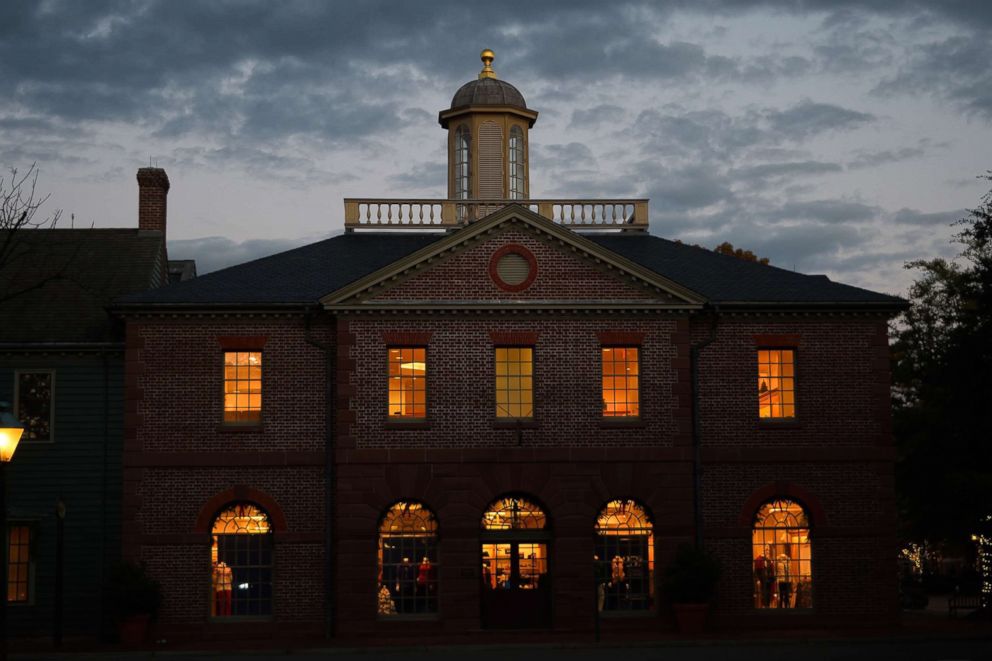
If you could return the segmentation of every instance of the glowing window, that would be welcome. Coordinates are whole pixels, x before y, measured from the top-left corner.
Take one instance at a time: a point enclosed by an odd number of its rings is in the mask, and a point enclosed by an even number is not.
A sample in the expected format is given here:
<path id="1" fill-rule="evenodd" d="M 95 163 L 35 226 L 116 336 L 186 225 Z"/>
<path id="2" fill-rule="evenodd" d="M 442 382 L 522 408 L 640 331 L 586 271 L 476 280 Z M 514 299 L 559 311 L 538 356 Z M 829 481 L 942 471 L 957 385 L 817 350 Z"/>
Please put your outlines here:
<path id="1" fill-rule="evenodd" d="M 603 417 L 639 417 L 639 351 L 637 347 L 603 347 L 601 351 L 602 361 L 602 397 Z"/>
<path id="2" fill-rule="evenodd" d="M 795 417 L 795 371 L 794 349 L 763 349 L 758 351 L 758 397 L 760 418 L 778 419 Z"/>
<path id="3" fill-rule="evenodd" d="M 210 612 L 213 617 L 256 616 L 269 616 L 272 611 L 272 547 L 270 523 L 267 514 L 256 506 L 248 503 L 238 503 L 227 507 L 216 518 L 212 527 L 211 558 L 212 562 Z"/>
<path id="4" fill-rule="evenodd" d="M 752 533 L 753 599 L 756 608 L 812 608 L 812 586 L 810 532 L 807 514 L 800 504 L 786 499 L 776 499 L 763 505 L 757 512 Z"/>
<path id="5" fill-rule="evenodd" d="M 258 351 L 232 351 L 224 353 L 224 422 L 229 423 L 257 423 L 261 421 L 262 392 L 262 353 Z"/>
<path id="6" fill-rule="evenodd" d="M 426 418 L 426 348 L 397 347 L 387 349 L 388 369 L 388 413 L 391 418 L 404 418 L 421 419 Z"/>
<path id="7" fill-rule="evenodd" d="M 400 502 L 395 504 L 386 512 L 379 529 L 378 560 L 378 615 L 387 616 L 421 613 L 436 613 L 438 609 L 438 582 L 437 524 L 433 513 L 422 504 L 415 502 Z"/>
<path id="8" fill-rule="evenodd" d="M 495 352 L 495 362 L 496 418 L 527 419 L 533 417 L 533 349 L 529 347 L 496 347 Z"/>
<path id="9" fill-rule="evenodd" d="M 597 579 L 597 608 L 601 611 L 648 610 L 654 606 L 654 549 L 653 526 L 646 512 L 642 506 L 631 500 L 615 500 L 608 503 L 599 514 L 595 528 L 596 536 L 594 561 Z"/>
<path id="10" fill-rule="evenodd" d="M 506 497 L 498 500 L 491 505 L 483 515 L 482 525 L 485 530 L 495 530 L 499 531 L 514 530 L 542 530 L 546 528 L 547 522 L 545 514 L 541 508 L 532 502 L 520 497 Z"/>
<path id="11" fill-rule="evenodd" d="M 31 559 L 30 548 L 31 530 L 29 526 L 21 525 L 12 525 L 7 528 L 8 535 L 7 592 L 6 598 L 9 603 L 25 603 L 29 601 Z"/>
<path id="12" fill-rule="evenodd" d="M 509 199 L 523 199 L 526 195 L 525 186 L 524 139 L 520 127 L 515 126 L 510 129 L 509 151 Z"/>

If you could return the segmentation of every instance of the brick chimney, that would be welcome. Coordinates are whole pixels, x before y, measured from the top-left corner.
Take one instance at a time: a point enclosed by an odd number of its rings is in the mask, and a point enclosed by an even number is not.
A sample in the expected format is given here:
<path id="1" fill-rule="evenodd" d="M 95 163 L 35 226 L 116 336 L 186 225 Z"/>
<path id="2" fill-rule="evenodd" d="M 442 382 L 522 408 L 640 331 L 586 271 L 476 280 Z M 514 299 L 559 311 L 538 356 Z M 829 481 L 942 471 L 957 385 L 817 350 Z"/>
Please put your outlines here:
<path id="1" fill-rule="evenodd" d="M 163 168 L 144 167 L 137 170 L 137 178 L 139 191 L 138 226 L 140 230 L 154 230 L 161 231 L 165 237 L 166 229 L 166 219 L 167 197 L 170 186 L 169 178 Z"/>

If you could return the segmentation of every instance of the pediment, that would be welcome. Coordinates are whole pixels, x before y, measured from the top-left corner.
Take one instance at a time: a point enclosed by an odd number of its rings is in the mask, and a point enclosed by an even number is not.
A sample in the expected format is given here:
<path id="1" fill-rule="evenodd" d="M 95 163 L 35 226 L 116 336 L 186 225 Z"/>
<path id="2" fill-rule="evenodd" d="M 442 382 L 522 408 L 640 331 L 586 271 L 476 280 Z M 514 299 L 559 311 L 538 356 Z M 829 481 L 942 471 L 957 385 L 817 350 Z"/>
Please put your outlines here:
<path id="1" fill-rule="evenodd" d="M 511 205 L 320 299 L 325 308 L 339 310 L 460 309 L 534 308 L 545 309 L 694 309 L 701 306 L 703 297 L 521 206 Z"/>

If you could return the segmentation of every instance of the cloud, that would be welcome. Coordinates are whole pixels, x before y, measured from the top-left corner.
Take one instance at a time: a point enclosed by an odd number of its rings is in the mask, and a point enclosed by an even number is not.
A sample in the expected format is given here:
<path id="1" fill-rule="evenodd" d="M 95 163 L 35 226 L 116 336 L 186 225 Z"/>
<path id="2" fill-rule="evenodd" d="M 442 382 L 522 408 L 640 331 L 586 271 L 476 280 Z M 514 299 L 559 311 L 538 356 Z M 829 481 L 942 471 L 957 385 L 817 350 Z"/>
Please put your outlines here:
<path id="1" fill-rule="evenodd" d="M 170 256 L 176 259 L 196 259 L 197 274 L 201 275 L 224 268 L 288 250 L 329 237 L 325 236 L 311 236 L 301 237 L 294 239 L 275 239 L 265 240 L 255 239 L 238 242 L 224 236 L 213 236 L 194 239 L 168 241 L 168 249 Z"/>
<path id="2" fill-rule="evenodd" d="M 890 215 L 893 222 L 903 225 L 911 225 L 929 227 L 947 227 L 956 221 L 967 216 L 969 210 L 963 209 L 957 209 L 953 210 L 929 213 L 925 213 L 914 209 L 906 208 L 902 208 Z"/>
<path id="3" fill-rule="evenodd" d="M 622 120 L 625 114 L 624 109 L 620 106 L 609 104 L 602 104 L 585 109 L 580 108 L 572 110 L 571 120 L 569 124 L 569 128 L 577 128 L 590 130 L 599 128 L 604 122 L 608 125 L 616 124 Z"/>
<path id="4" fill-rule="evenodd" d="M 820 134 L 833 131 L 854 129 L 877 120 L 872 114 L 852 110 L 828 103 L 819 103 L 806 99 L 792 107 L 782 111 L 774 110 L 766 111 L 765 116 L 771 130 L 793 140 L 801 140 Z"/>
<path id="5" fill-rule="evenodd" d="M 992 59 L 992 31 L 977 31 L 969 35 L 960 35 L 928 43 L 914 50 L 906 64 L 902 66 L 897 74 L 886 79 L 875 88 L 876 93 L 882 95 L 907 94 L 934 94 L 953 103 L 964 113 L 992 123 L 992 69 L 987 65 Z"/>
<path id="6" fill-rule="evenodd" d="M 842 199 L 821 199 L 819 200 L 789 202 L 767 215 L 767 218 L 775 220 L 810 220 L 835 226 L 839 224 L 863 222 L 876 218 L 881 211 L 878 207 L 867 205 L 859 202 Z"/>

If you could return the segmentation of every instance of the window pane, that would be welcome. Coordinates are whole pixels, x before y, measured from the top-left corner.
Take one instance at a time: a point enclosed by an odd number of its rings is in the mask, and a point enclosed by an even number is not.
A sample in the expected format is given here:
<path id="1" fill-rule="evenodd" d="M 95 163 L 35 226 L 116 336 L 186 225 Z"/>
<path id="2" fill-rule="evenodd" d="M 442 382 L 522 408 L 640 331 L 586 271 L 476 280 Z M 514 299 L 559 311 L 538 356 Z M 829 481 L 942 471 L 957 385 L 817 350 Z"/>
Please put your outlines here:
<path id="1" fill-rule="evenodd" d="M 631 611 L 652 609 L 654 602 L 654 551 L 653 526 L 644 509 L 638 504 L 629 500 L 613 500 L 605 506 L 597 519 L 594 558 L 597 589 L 597 608 L 601 611 Z"/>
<path id="2" fill-rule="evenodd" d="M 12 525 L 7 528 L 8 538 L 8 564 L 7 569 L 8 585 L 6 598 L 8 602 L 27 602 L 29 598 L 30 554 L 30 527 L 22 525 Z"/>
<path id="3" fill-rule="evenodd" d="M 639 417 L 639 390 L 638 373 L 639 351 L 638 347 L 603 347 L 601 351 L 602 371 L 602 414 L 606 417 Z"/>
<path id="4" fill-rule="evenodd" d="M 532 348 L 506 347 L 496 347 L 495 352 L 495 401 L 497 418 L 533 418 L 533 352 Z"/>
<path id="5" fill-rule="evenodd" d="M 759 418 L 795 418 L 795 397 L 794 362 L 794 349 L 783 349 L 779 350 L 758 350 L 758 392 Z"/>
<path id="6" fill-rule="evenodd" d="M 17 405 L 16 417 L 25 425 L 21 440 L 29 442 L 40 442 L 51 441 L 52 405 L 52 393 L 53 372 L 20 372 L 17 376 L 17 391 L 16 395 Z"/>
<path id="7" fill-rule="evenodd" d="M 812 608 L 811 546 L 810 542 L 808 518 L 802 506 L 790 500 L 779 499 L 767 503 L 760 508 L 756 516 L 752 534 L 753 598 L 755 608 Z"/>
<path id="8" fill-rule="evenodd" d="M 218 515 L 213 524 L 211 555 L 212 568 L 211 575 L 212 598 L 210 602 L 210 614 L 215 617 L 250 616 L 266 616 L 271 614 L 271 573 L 272 569 L 271 532 L 267 515 L 260 509 L 250 503 L 239 503 L 230 506 Z"/>
<path id="9" fill-rule="evenodd" d="M 378 558 L 378 615 L 383 616 L 437 612 L 438 578 L 437 524 L 433 514 L 422 504 L 414 502 L 399 502 L 392 506 L 383 518 L 379 531 Z"/>
<path id="10" fill-rule="evenodd" d="M 261 421 L 262 392 L 262 353 L 255 351 L 224 352 L 224 422 L 252 423 Z"/>
<path id="11" fill-rule="evenodd" d="M 427 375 L 426 348 L 420 347 L 400 347 L 387 349 L 387 384 L 388 402 L 387 413 L 391 418 L 408 419 L 426 418 L 426 379 Z"/>

